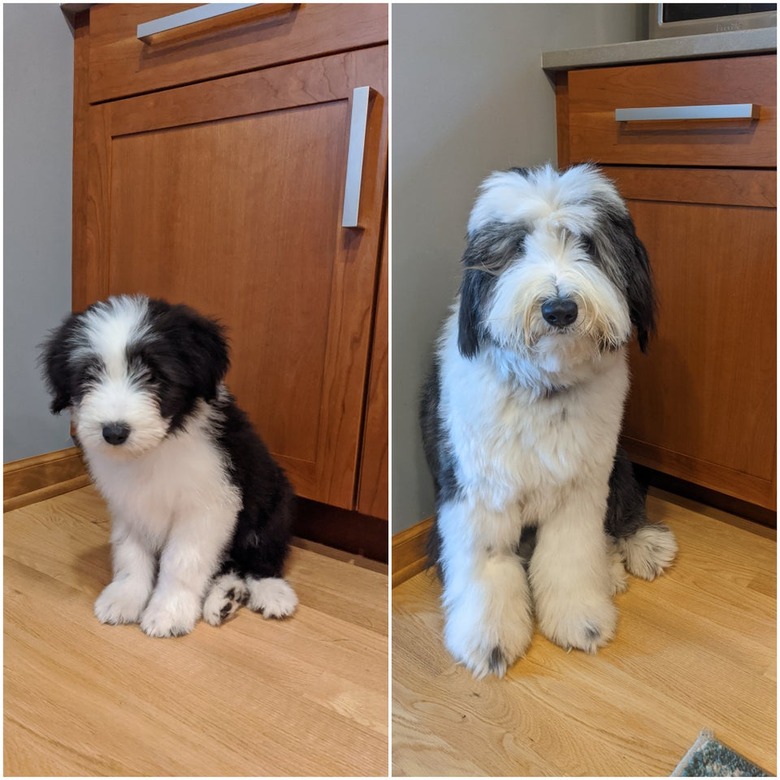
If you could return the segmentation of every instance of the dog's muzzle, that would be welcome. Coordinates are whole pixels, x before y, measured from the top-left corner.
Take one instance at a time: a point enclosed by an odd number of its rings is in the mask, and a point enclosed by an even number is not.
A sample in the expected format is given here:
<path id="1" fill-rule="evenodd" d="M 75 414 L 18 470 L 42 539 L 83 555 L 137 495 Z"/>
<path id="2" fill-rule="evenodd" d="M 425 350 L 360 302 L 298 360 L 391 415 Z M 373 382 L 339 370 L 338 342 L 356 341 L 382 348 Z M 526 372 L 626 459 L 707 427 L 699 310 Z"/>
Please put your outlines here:
<path id="1" fill-rule="evenodd" d="M 129 436 L 130 432 L 130 426 L 122 422 L 113 422 L 104 425 L 102 429 L 102 434 L 105 441 L 110 444 L 115 446 L 123 444 Z"/>
<path id="2" fill-rule="evenodd" d="M 558 328 L 564 328 L 574 323 L 578 315 L 578 308 L 576 302 L 569 298 L 556 297 L 548 300 L 543 303 L 541 307 L 542 316 L 545 321 L 552 326 Z"/>

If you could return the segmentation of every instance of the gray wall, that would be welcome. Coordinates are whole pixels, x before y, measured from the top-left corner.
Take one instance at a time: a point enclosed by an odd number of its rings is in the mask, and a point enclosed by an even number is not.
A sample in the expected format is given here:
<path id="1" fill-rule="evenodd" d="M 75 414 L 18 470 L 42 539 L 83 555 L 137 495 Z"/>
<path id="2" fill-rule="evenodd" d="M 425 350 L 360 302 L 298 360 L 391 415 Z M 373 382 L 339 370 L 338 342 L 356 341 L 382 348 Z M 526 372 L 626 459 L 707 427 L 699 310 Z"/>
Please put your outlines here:
<path id="1" fill-rule="evenodd" d="M 57 4 L 3 4 L 4 69 L 4 463 L 70 446 L 67 418 L 53 418 L 48 412 L 48 401 L 35 362 L 37 347 L 48 330 L 55 326 L 71 307 L 71 216 L 73 66 L 73 37 Z"/>
<path id="2" fill-rule="evenodd" d="M 638 39 L 646 6 L 637 4 L 587 4 L 433 5 L 411 4 L 392 7 L 392 515 L 393 534 L 433 514 L 433 491 L 421 447 L 417 424 L 418 391 L 429 366 L 433 340 L 457 287 L 467 217 L 480 181 L 493 170 L 537 164 L 556 159 L 554 90 L 540 67 L 541 52 Z"/>

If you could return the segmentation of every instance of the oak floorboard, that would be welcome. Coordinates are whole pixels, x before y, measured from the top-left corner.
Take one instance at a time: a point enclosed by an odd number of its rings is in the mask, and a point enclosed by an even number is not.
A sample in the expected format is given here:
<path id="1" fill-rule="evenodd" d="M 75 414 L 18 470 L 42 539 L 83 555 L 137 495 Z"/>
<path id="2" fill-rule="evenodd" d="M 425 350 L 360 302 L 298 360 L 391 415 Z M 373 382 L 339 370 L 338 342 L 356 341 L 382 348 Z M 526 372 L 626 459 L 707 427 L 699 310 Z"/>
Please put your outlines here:
<path id="1" fill-rule="evenodd" d="M 4 695 L 4 768 L 6 776 L 140 776 L 385 775 L 387 771 L 387 576 L 306 550 L 292 548 L 287 576 L 301 599 L 296 615 L 285 621 L 266 620 L 244 608 L 219 630 L 200 622 L 189 636 L 173 639 L 150 639 L 135 626 L 104 626 L 92 615 L 92 602 L 111 576 L 107 511 L 93 488 L 85 488 L 5 514 Z"/>
<path id="2" fill-rule="evenodd" d="M 668 776 L 704 727 L 713 729 L 717 737 L 771 773 L 776 773 L 776 543 L 773 539 L 651 495 L 647 506 L 652 517 L 668 524 L 676 533 L 680 550 L 675 566 L 652 584 L 631 577 L 628 591 L 616 597 L 620 618 L 616 639 L 595 655 L 563 651 L 537 633 L 527 654 L 510 669 L 506 679 L 477 680 L 450 659 L 443 646 L 439 582 L 431 572 L 422 572 L 393 589 L 393 775 L 399 776 Z"/>

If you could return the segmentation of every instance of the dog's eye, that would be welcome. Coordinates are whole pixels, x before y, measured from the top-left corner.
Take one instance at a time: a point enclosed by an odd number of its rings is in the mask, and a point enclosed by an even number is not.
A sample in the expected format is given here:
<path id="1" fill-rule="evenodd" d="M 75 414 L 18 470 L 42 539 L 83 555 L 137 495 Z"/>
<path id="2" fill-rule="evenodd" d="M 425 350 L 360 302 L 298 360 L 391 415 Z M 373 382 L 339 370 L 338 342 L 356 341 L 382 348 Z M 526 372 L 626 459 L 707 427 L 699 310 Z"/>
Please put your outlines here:
<path id="1" fill-rule="evenodd" d="M 155 380 L 156 377 L 153 365 L 151 362 L 139 356 L 135 356 L 130 362 L 129 366 L 131 375 L 138 380 Z"/>
<path id="2" fill-rule="evenodd" d="M 100 373 L 100 367 L 93 363 L 84 363 L 77 371 L 76 376 L 78 383 L 82 385 L 91 382 L 97 381 Z"/>
<path id="3" fill-rule="evenodd" d="M 595 245 L 593 239 L 589 236 L 584 235 L 579 237 L 580 243 L 586 254 L 592 257 L 595 252 Z"/>

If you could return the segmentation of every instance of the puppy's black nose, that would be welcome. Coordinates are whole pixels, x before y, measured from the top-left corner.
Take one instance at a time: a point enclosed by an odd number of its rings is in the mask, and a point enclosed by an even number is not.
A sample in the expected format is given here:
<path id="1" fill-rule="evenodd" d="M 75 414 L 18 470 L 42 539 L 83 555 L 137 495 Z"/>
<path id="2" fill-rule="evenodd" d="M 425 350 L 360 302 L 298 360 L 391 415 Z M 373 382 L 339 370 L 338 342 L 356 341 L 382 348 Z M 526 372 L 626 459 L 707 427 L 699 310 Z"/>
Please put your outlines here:
<path id="1" fill-rule="evenodd" d="M 126 423 L 119 422 L 105 424 L 102 430 L 102 434 L 105 441 L 112 445 L 120 445 L 126 441 L 130 433 L 130 428 Z"/>
<path id="2" fill-rule="evenodd" d="M 578 313 L 578 308 L 576 302 L 569 298 L 561 298 L 559 297 L 548 300 L 542 304 L 541 311 L 543 317 L 546 322 L 555 327 L 562 328 L 571 324 L 576 320 Z"/>

